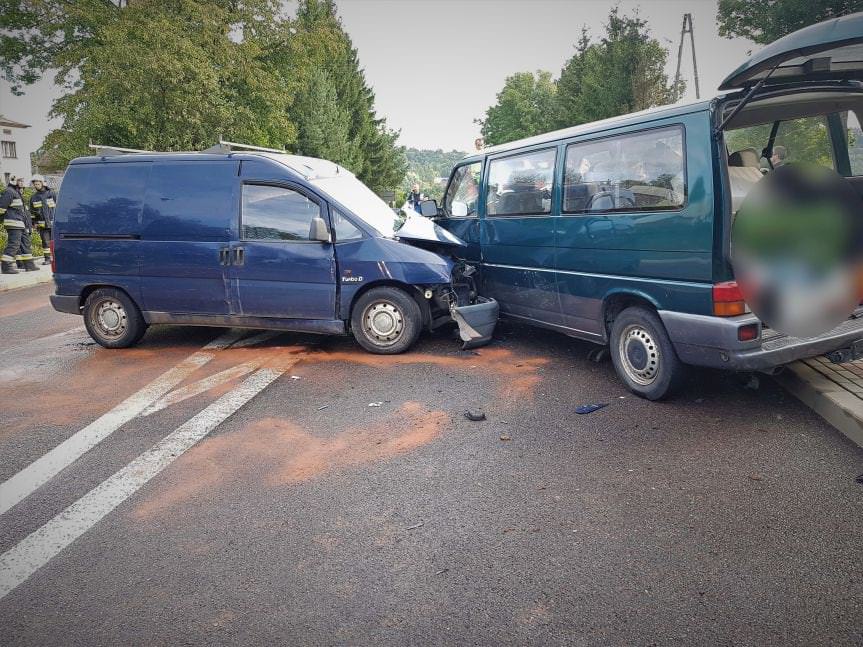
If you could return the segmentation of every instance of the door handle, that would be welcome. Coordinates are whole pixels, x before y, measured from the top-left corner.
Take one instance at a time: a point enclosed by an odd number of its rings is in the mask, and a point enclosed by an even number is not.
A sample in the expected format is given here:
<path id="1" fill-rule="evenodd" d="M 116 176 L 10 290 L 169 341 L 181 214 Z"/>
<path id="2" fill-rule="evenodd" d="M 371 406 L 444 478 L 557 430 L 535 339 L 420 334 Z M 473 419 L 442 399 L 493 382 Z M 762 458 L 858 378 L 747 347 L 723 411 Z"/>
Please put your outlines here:
<path id="1" fill-rule="evenodd" d="M 222 247 L 219 252 L 219 263 L 222 267 L 229 264 L 229 257 L 230 251 L 228 247 Z"/>
<path id="2" fill-rule="evenodd" d="M 234 255 L 234 265 L 238 266 L 242 266 L 244 263 L 244 248 L 238 247 L 233 249 Z"/>

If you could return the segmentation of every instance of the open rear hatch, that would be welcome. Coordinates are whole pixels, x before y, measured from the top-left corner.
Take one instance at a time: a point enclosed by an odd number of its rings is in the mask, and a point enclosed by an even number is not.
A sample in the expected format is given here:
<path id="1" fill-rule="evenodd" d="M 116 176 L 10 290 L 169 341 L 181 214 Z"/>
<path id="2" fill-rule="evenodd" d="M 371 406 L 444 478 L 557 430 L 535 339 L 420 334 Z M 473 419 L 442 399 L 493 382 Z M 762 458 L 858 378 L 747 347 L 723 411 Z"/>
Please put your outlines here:
<path id="1" fill-rule="evenodd" d="M 720 90 L 744 89 L 763 81 L 765 85 L 786 84 L 810 81 L 863 81 L 863 12 L 822 22 L 797 31 L 771 43 L 753 55 L 726 78 L 719 87 Z"/>

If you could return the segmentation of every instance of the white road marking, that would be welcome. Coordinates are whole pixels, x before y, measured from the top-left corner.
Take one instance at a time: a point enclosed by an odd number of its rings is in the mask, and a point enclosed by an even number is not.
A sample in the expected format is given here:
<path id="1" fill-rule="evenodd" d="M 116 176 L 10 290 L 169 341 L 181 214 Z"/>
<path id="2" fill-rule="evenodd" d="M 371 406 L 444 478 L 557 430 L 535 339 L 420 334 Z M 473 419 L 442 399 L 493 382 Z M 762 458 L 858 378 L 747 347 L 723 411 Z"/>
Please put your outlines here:
<path id="1" fill-rule="evenodd" d="M 141 412 L 141 417 L 148 416 L 174 404 L 178 403 L 205 392 L 251 372 L 259 367 L 260 362 L 247 362 L 222 371 L 170 392 Z"/>
<path id="2" fill-rule="evenodd" d="M 122 426 L 128 422 L 212 359 L 214 355 L 206 351 L 224 349 L 236 342 L 244 335 L 245 331 L 232 329 L 211 342 L 153 381 L 84 428 L 7 480 L 0 485 L 0 515 L 5 513 Z"/>
<path id="3" fill-rule="evenodd" d="M 265 368 L 255 372 L 236 388 L 218 399 L 126 466 L 0 556 L 0 600 L 13 590 L 144 485 L 281 375 L 285 370 Z"/>

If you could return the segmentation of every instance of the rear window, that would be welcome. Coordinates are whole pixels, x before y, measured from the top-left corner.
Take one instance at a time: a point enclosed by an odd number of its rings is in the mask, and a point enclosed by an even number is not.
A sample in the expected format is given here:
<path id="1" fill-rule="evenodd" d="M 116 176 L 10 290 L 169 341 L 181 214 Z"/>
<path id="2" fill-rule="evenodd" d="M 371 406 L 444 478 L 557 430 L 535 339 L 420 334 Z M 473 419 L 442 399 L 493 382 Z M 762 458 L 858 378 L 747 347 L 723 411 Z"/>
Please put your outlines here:
<path id="1" fill-rule="evenodd" d="M 563 196 L 563 211 L 569 213 L 648 211 L 678 209 L 684 206 L 686 197 L 684 140 L 682 127 L 672 127 L 572 144 L 566 150 Z"/>
<path id="2" fill-rule="evenodd" d="M 69 234 L 118 235 L 139 235 L 141 231 L 141 216 L 144 194 L 151 166 L 150 162 L 116 162 L 96 164 L 77 164 L 71 166 L 64 177 L 63 188 L 58 204 L 55 220 L 61 233 Z"/>

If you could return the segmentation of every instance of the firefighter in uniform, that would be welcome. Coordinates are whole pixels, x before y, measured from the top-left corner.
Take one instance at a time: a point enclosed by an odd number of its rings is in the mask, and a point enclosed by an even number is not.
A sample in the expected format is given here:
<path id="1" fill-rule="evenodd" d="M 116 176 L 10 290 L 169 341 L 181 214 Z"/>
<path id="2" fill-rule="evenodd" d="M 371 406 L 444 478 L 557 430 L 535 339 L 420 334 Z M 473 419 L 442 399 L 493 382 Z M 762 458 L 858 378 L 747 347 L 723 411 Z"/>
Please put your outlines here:
<path id="1" fill-rule="evenodd" d="M 23 202 L 23 195 L 24 179 L 11 176 L 7 187 L 0 196 L 0 217 L 8 235 L 6 246 L 0 258 L 0 271 L 5 274 L 18 274 L 16 262 L 20 262 L 26 271 L 39 271 L 32 258 L 32 243 L 29 236 L 32 231 L 32 222 Z"/>
<path id="2" fill-rule="evenodd" d="M 56 198 L 54 192 L 45 183 L 44 176 L 36 174 L 31 181 L 34 191 L 29 201 L 30 212 L 41 239 L 43 251 L 43 265 L 51 265 L 51 251 L 50 246 L 52 225 L 53 225 L 55 202 Z"/>

